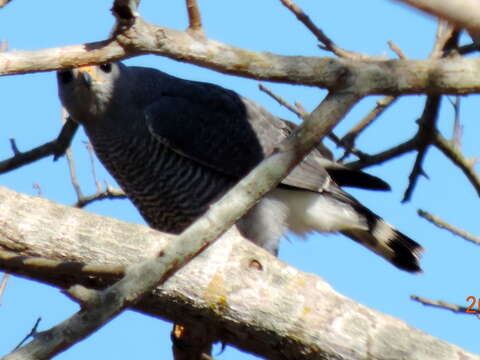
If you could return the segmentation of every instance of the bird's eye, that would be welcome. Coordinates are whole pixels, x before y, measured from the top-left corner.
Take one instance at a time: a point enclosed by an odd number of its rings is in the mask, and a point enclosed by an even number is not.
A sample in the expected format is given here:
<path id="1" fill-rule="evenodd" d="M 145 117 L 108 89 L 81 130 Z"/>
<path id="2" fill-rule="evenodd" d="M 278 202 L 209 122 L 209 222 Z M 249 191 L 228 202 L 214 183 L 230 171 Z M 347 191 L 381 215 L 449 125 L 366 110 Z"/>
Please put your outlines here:
<path id="1" fill-rule="evenodd" d="M 63 70 L 57 72 L 57 75 L 59 79 L 62 84 L 66 84 L 72 81 L 73 77 L 73 73 L 72 70 Z"/>
<path id="2" fill-rule="evenodd" d="M 110 73 L 112 69 L 112 65 L 111 63 L 107 63 L 105 64 L 101 64 L 100 67 L 101 70 L 106 73 Z"/>

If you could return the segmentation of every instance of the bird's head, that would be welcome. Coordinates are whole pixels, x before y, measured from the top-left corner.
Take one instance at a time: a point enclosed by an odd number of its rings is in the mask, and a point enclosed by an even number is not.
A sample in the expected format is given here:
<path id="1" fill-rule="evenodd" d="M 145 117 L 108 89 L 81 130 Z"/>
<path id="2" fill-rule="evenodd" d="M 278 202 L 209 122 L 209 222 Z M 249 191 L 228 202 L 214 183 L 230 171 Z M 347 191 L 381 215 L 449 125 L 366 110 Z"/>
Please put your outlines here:
<path id="1" fill-rule="evenodd" d="M 88 123 L 102 121 L 115 99 L 121 71 L 121 63 L 106 63 L 100 65 L 92 66 L 88 65 L 73 69 L 61 70 L 57 72 L 57 78 L 60 100 L 73 119 L 83 125 L 88 125 Z"/>

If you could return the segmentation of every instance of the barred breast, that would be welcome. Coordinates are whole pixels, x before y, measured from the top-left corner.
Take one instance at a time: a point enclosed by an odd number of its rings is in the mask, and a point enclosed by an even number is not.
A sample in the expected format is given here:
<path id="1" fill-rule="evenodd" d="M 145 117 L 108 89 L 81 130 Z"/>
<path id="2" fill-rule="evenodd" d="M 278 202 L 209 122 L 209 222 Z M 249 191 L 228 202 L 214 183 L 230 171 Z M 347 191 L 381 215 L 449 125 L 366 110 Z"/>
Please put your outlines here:
<path id="1" fill-rule="evenodd" d="M 178 154 L 151 137 L 140 136 L 124 137 L 91 137 L 92 143 L 98 157 L 140 212 L 142 216 L 150 226 L 158 230 L 173 233 L 180 233 L 207 210 L 210 205 L 234 185 L 234 181 L 219 173 Z"/>

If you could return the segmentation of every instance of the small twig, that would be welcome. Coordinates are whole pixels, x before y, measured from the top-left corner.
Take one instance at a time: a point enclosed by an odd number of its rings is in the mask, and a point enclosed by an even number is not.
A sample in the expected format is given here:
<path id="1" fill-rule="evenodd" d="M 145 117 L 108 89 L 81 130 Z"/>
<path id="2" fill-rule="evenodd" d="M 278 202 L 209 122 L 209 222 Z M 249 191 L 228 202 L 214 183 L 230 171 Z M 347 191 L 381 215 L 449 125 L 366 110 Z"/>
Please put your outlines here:
<path id="1" fill-rule="evenodd" d="M 96 193 L 92 195 L 86 196 L 81 195 L 78 199 L 76 203 L 71 206 L 82 208 L 96 201 L 107 199 L 125 199 L 126 197 L 125 193 L 121 189 L 117 189 L 107 185 L 105 190 L 100 190 Z"/>
<path id="2" fill-rule="evenodd" d="M 389 40 L 387 43 L 392 51 L 401 59 L 408 59 L 408 58 L 403 52 L 393 41 Z"/>
<path id="3" fill-rule="evenodd" d="M 417 140 L 415 136 L 407 141 L 389 149 L 377 154 L 373 155 L 367 155 L 366 159 L 361 159 L 356 161 L 344 164 L 348 167 L 352 169 L 359 170 L 373 165 L 377 165 L 396 157 L 415 150 L 417 147 Z"/>
<path id="4" fill-rule="evenodd" d="M 322 49 L 330 51 L 339 57 L 343 58 L 354 59 L 370 59 L 373 57 L 368 55 L 353 52 L 343 49 L 335 44 L 322 30 L 318 28 L 304 11 L 297 5 L 291 0 L 280 0 L 284 6 L 288 8 L 297 18 L 301 22 L 303 23 L 324 46 L 321 47 Z"/>
<path id="5" fill-rule="evenodd" d="M 391 96 L 386 96 L 377 101 L 375 108 L 373 109 L 359 122 L 344 136 L 340 140 L 341 145 L 346 149 L 344 154 L 339 161 L 344 160 L 349 154 L 354 152 L 349 151 L 349 149 L 354 149 L 355 145 L 355 141 L 362 131 L 363 131 L 370 125 L 392 104 L 393 104 L 397 97 Z"/>
<path id="6" fill-rule="evenodd" d="M 77 199 L 79 199 L 83 196 L 81 190 L 80 184 L 78 182 L 76 174 L 76 169 L 75 164 L 73 159 L 73 155 L 70 147 L 68 147 L 65 152 L 69 169 L 70 176 L 71 182 L 73 186 L 77 196 Z M 62 122 L 64 125 L 69 121 L 69 117 L 68 113 L 65 108 L 62 107 L 62 111 L 61 118 Z"/>
<path id="7" fill-rule="evenodd" d="M 423 169 L 423 161 L 430 145 L 433 143 L 433 134 L 435 130 L 440 106 L 441 96 L 437 95 L 428 95 L 422 116 L 419 121 L 419 129 L 416 136 L 418 140 L 417 145 L 418 153 L 413 167 L 409 177 L 409 183 L 403 197 L 402 202 L 406 202 L 410 200 L 420 175 L 422 175 L 428 178 Z"/>
<path id="8" fill-rule="evenodd" d="M 83 196 L 81 189 L 81 187 L 78 181 L 76 174 L 76 169 L 71 149 L 69 147 L 66 152 L 67 163 L 68 163 L 70 177 L 72 185 L 76 193 L 77 197 L 77 199 L 81 199 Z"/>
<path id="9" fill-rule="evenodd" d="M 294 102 L 295 107 L 300 113 L 304 114 L 308 114 L 308 111 L 305 109 L 300 101 L 295 101 L 295 104 Z"/>
<path id="10" fill-rule="evenodd" d="M 417 212 L 419 216 L 424 218 L 438 227 L 449 231 L 455 235 L 459 236 L 463 238 L 468 241 L 475 243 L 476 245 L 480 245 L 480 238 L 450 224 L 441 219 L 437 216 L 435 216 L 423 210 L 419 209 Z"/>
<path id="11" fill-rule="evenodd" d="M 442 20 L 438 20 L 437 29 L 435 39 L 435 44 L 428 58 L 436 59 L 445 56 L 447 52 L 451 50 L 451 46 L 447 46 L 447 43 L 452 39 L 455 29 L 446 22 Z"/>
<path id="12" fill-rule="evenodd" d="M 304 119 L 307 115 L 308 117 L 308 112 L 303 109 L 303 107 L 299 108 L 299 106 L 295 107 L 290 104 L 278 95 L 276 94 L 270 89 L 266 87 L 262 84 L 259 84 L 259 89 L 269 95 L 281 105 L 285 107 L 292 112 L 298 117 L 302 119 Z"/>
<path id="13" fill-rule="evenodd" d="M 2 280 L 0 284 L 0 304 L 1 306 L 2 302 L 3 297 L 10 274 L 8 273 L 4 273 Z"/>
<path id="14" fill-rule="evenodd" d="M 42 189 L 40 185 L 36 183 L 32 185 L 33 189 L 35 189 L 37 192 L 37 196 L 39 197 L 43 197 L 43 194 Z"/>
<path id="15" fill-rule="evenodd" d="M 39 324 L 41 320 L 41 317 L 39 317 L 36 321 L 34 325 L 29 334 L 28 333 L 25 337 L 14 349 L 15 350 L 19 349 L 30 337 L 35 337 L 37 333 L 37 329 Z"/>
<path id="16" fill-rule="evenodd" d="M 14 138 L 10 138 L 9 140 L 11 145 L 12 150 L 14 154 L 14 155 L 18 155 L 21 154 L 21 153 L 18 148 L 16 142 Z"/>
<path id="17" fill-rule="evenodd" d="M 0 174 L 5 173 L 18 168 L 22 166 L 36 161 L 40 159 L 48 156 L 53 154 L 56 147 L 56 141 L 52 141 L 26 152 L 21 153 L 0 162 Z"/>
<path id="18" fill-rule="evenodd" d="M 415 301 L 419 302 L 424 305 L 429 306 L 445 309 L 449 310 L 455 313 L 469 314 L 471 314 L 467 312 L 467 307 L 465 307 L 453 304 L 443 301 L 435 301 L 424 298 L 419 296 L 413 295 L 411 295 L 411 299 Z"/>
<path id="19" fill-rule="evenodd" d="M 445 138 L 437 131 L 435 131 L 434 134 L 433 144 L 447 157 L 458 167 L 461 169 L 464 174 L 469 180 L 477 192 L 480 197 L 480 175 L 475 171 L 474 166 L 478 160 L 474 158 L 472 159 L 467 159 L 456 146 L 449 141 Z"/>
<path id="20" fill-rule="evenodd" d="M 281 105 L 285 107 L 292 112 L 301 119 L 305 119 L 309 114 L 303 107 L 300 102 L 296 102 L 294 107 L 278 95 L 276 94 L 270 89 L 259 83 L 259 89 L 269 95 Z M 364 159 L 368 157 L 368 155 L 352 147 L 349 147 L 348 144 L 343 144 L 339 138 L 333 133 L 331 133 L 326 136 L 333 141 L 337 146 L 345 148 L 349 153 L 353 153 L 361 159 Z"/>
<path id="21" fill-rule="evenodd" d="M 409 184 L 404 194 L 402 202 L 409 201 L 417 182 L 419 175 L 427 176 L 422 167 L 423 160 L 428 150 L 434 139 L 434 135 L 437 131 L 436 126 L 441 99 L 441 95 L 428 95 L 423 114 L 419 122 L 419 130 L 416 136 L 418 137 L 418 152 L 415 163 L 409 178 Z M 437 31 L 435 50 L 429 55 L 433 58 L 439 58 L 448 56 L 450 52 L 458 47 L 459 31 L 453 27 L 449 25 L 444 26 L 439 24 Z"/>
<path id="22" fill-rule="evenodd" d="M 202 25 L 201 16 L 199 8 L 196 0 L 186 0 L 187 10 L 188 11 L 189 25 L 188 30 L 197 32 L 199 31 L 203 32 Z"/>
<path id="23" fill-rule="evenodd" d="M 92 172 L 93 179 L 97 189 L 97 192 L 102 192 L 102 187 L 100 181 L 99 181 L 96 173 L 94 152 L 92 144 L 90 142 L 86 141 L 84 143 L 87 149 L 89 156 Z"/>
<path id="24" fill-rule="evenodd" d="M 461 97 L 459 96 L 455 96 L 455 101 L 452 101 L 450 97 L 448 97 L 449 100 L 454 110 L 454 122 L 453 126 L 451 144 L 456 147 L 454 148 L 460 149 L 461 147 L 461 139 L 463 135 L 463 128 L 460 121 L 460 107 Z"/>

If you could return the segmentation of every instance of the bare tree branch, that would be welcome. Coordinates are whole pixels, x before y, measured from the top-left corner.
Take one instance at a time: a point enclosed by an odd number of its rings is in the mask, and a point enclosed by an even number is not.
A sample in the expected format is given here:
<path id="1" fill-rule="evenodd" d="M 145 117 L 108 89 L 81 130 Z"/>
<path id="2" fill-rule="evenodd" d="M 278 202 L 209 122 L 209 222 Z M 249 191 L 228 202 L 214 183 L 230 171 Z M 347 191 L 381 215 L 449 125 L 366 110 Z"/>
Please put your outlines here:
<path id="1" fill-rule="evenodd" d="M 304 109 L 300 109 L 297 107 L 295 107 L 290 104 L 281 97 L 273 92 L 273 91 L 262 84 L 259 84 L 259 89 L 264 92 L 270 96 L 281 105 L 285 107 L 292 112 L 298 117 L 301 119 L 303 119 L 308 116 L 308 112 Z"/>
<path id="2" fill-rule="evenodd" d="M 165 56 L 181 61 L 192 63 L 221 72 L 262 80 L 309 85 L 330 89 L 336 89 L 347 84 L 357 87 L 362 94 L 379 94 L 390 95 L 424 93 L 440 93 L 451 94 L 480 93 L 480 59 L 468 59 L 458 58 L 418 60 L 357 60 L 275 55 L 275 54 L 250 51 L 207 39 L 199 40 L 187 33 L 149 24 L 138 17 L 132 25 L 112 39 L 100 42 L 34 51 L 10 51 L 0 53 L 0 75 L 7 75 L 39 71 L 47 71 L 84 65 L 118 60 L 142 54 L 149 53 Z"/>
<path id="3" fill-rule="evenodd" d="M 195 32 L 202 31 L 203 33 L 202 25 L 201 16 L 199 8 L 197 2 L 197 0 L 186 0 L 187 12 L 188 10 L 189 25 L 188 29 Z"/>
<path id="4" fill-rule="evenodd" d="M 92 172 L 92 176 L 98 193 L 102 191 L 102 187 L 100 181 L 99 181 L 96 173 L 95 162 L 95 157 L 94 150 L 92 145 L 89 141 L 85 141 L 85 146 L 87 150 L 90 162 Z"/>
<path id="5" fill-rule="evenodd" d="M 431 0 L 397 0 L 398 2 L 402 2 L 423 11 L 452 23 L 458 28 L 464 28 L 474 33 L 480 33 L 480 24 L 478 20 L 480 17 L 480 3 L 476 0 L 459 0 L 453 1 Z"/>
<path id="6" fill-rule="evenodd" d="M 448 98 L 454 110 L 454 118 L 453 125 L 451 142 L 454 147 L 460 150 L 462 141 L 461 141 L 463 133 L 463 126 L 461 125 L 460 116 L 460 111 L 461 97 L 459 96 L 455 96 L 455 100 L 453 102 L 449 96 Z"/>
<path id="7" fill-rule="evenodd" d="M 449 231 L 452 233 L 478 245 L 480 245 L 480 237 L 475 236 L 444 221 L 437 216 L 435 216 L 423 210 L 419 209 L 417 212 L 419 216 L 424 218 L 435 225 L 439 227 Z"/>
<path id="8" fill-rule="evenodd" d="M 434 133 L 434 145 L 448 158 L 458 167 L 460 168 L 480 196 L 480 178 L 479 174 L 475 171 L 474 166 L 478 160 L 474 159 L 467 159 L 455 145 L 446 139 L 436 130 Z"/>
<path id="9" fill-rule="evenodd" d="M 362 169 L 373 165 L 377 165 L 411 151 L 414 151 L 417 147 L 418 140 L 415 136 L 413 138 L 405 142 L 395 146 L 389 149 L 374 155 L 369 155 L 356 161 L 351 162 L 344 164 L 348 167 L 354 169 Z"/>
<path id="10" fill-rule="evenodd" d="M 14 154 L 14 155 L 18 155 L 20 152 L 17 146 L 16 141 L 14 138 L 11 138 L 9 139 L 12 150 Z"/>
<path id="11" fill-rule="evenodd" d="M 466 312 L 467 308 L 465 307 L 453 304 L 443 301 L 436 301 L 430 300 L 426 298 L 414 295 L 412 295 L 411 298 L 413 300 L 419 302 L 424 305 L 449 310 L 455 313 L 468 314 L 470 314 Z"/>
<path id="12" fill-rule="evenodd" d="M 439 20 L 437 25 L 437 29 L 434 46 L 429 56 L 431 58 L 439 58 L 444 57 L 446 53 L 444 49 L 449 48 L 447 44 L 452 38 L 454 31 L 456 31 L 453 26 L 449 26 L 445 21 Z"/>
<path id="13" fill-rule="evenodd" d="M 398 56 L 398 58 L 406 60 L 408 58 L 403 52 L 393 41 L 389 40 L 387 43 L 392 51 Z"/>
<path id="14" fill-rule="evenodd" d="M 123 190 L 116 188 L 112 187 L 107 184 L 105 190 L 101 189 L 94 194 L 87 196 L 82 195 L 82 196 L 78 198 L 76 203 L 71 205 L 78 208 L 82 208 L 96 201 L 108 199 L 112 200 L 117 199 L 125 199 L 127 198 Z"/>
<path id="15" fill-rule="evenodd" d="M 377 119 L 397 98 L 393 96 L 387 96 L 377 101 L 375 108 L 373 109 L 359 122 L 344 136 L 340 140 L 340 144 L 346 148 L 347 150 L 341 158 L 342 161 L 345 158 L 351 153 L 353 153 L 358 156 L 360 151 L 351 151 L 347 149 L 354 149 L 356 139 L 360 134 L 363 131 Z M 360 153 L 359 159 L 364 159 L 368 156 L 363 153 Z"/>
<path id="16" fill-rule="evenodd" d="M 280 0 L 282 4 L 292 12 L 296 16 L 299 21 L 303 23 L 324 46 L 322 48 L 329 51 L 342 58 L 355 59 L 372 59 L 373 57 L 369 55 L 356 53 L 343 49 L 336 45 L 322 30 L 317 27 L 306 13 L 297 5 L 291 0 Z"/>
<path id="17" fill-rule="evenodd" d="M 229 233 L 178 272 L 163 285 L 134 306 L 136 310 L 186 325 L 199 321 L 217 331 L 218 339 L 268 359 L 317 359 L 336 358 L 351 359 L 368 358 L 382 360 L 397 358 L 411 358 L 430 360 L 480 359 L 480 357 L 437 339 L 411 327 L 399 320 L 363 306 L 337 293 L 319 277 L 296 270 L 233 232 Z M 6 251 L 0 252 L 0 267 L 13 273 L 31 277 L 65 288 L 77 283 L 93 288 L 102 288 L 122 275 L 123 269 L 144 260 L 153 253 L 158 253 L 167 247 L 169 242 L 177 242 L 179 237 L 161 233 L 140 225 L 124 223 L 114 219 L 88 213 L 74 208 L 62 206 L 47 200 L 22 194 L 0 187 L 0 248 L 10 249 L 11 257 L 4 261 Z M 46 268 L 42 271 L 40 258 L 31 259 L 27 256 L 40 256 L 48 258 Z M 100 273 L 95 277 L 95 267 Z"/>
<path id="18" fill-rule="evenodd" d="M 83 309 L 71 318 L 35 338 L 31 343 L 8 356 L 7 359 L 43 359 L 49 358 L 88 335 L 128 306 L 142 306 L 136 303 L 157 285 L 170 278 L 174 272 L 202 251 L 240 217 L 259 197 L 270 189 L 325 135 L 362 96 L 369 94 L 384 94 L 394 96 L 401 94 L 426 92 L 430 94 L 429 100 L 439 99 L 441 93 L 461 94 L 467 92 L 480 92 L 480 61 L 472 59 L 431 59 L 426 61 L 382 60 L 361 56 L 339 59 L 291 57 L 248 51 L 203 38 L 191 36 L 192 30 L 201 30 L 200 13 L 195 0 L 187 0 L 189 15 L 189 31 L 181 32 L 145 23 L 137 11 L 138 0 L 116 0 L 112 9 L 118 21 L 111 38 L 103 42 L 32 52 L 16 52 L 0 53 L 0 75 L 48 70 L 121 59 L 145 53 L 153 53 L 201 65 L 226 73 L 280 82 L 299 83 L 327 88 L 332 91 L 295 133 L 281 144 L 276 152 L 211 208 L 207 214 L 188 229 L 173 243 L 162 249 L 159 256 L 131 269 L 123 279 L 101 292 L 81 287 L 70 288 L 69 295 L 81 303 Z M 389 150 L 389 154 L 406 152 L 412 146 L 419 151 L 410 183 L 413 189 L 417 174 L 421 173 L 421 161 L 432 139 L 426 136 L 416 137 L 399 146 Z M 328 46 L 337 48 L 292 1 L 282 0 L 312 32 L 325 36 Z M 338 357 L 346 353 L 353 358 L 358 356 L 358 351 L 337 344 L 320 348 L 320 357 Z M 282 342 L 281 356 L 291 358 L 298 354 L 319 353 L 317 344 L 303 353 L 304 346 L 298 346 L 296 339 L 290 352 L 285 354 Z M 6 237 L 6 243 L 15 248 L 16 240 L 12 241 L 8 227 L 17 225 L 0 222 L 0 244 Z M 223 294 L 215 303 L 224 319 Z M 111 196 L 107 191 L 94 194 L 89 201 Z M 442 348 L 443 353 L 460 357 L 465 355 L 447 348 Z M 270 355 L 273 350 L 262 342 L 258 347 Z M 372 350 L 370 346 L 361 356 L 370 358 Z M 378 351 L 383 356 L 392 357 L 387 351 Z M 52 152 L 57 158 L 60 152 L 58 147 Z M 83 197 L 78 188 L 78 204 Z M 422 124 L 419 134 L 429 126 Z M 432 120 L 431 129 L 434 135 L 435 124 Z M 372 318 L 366 317 L 354 322 Z"/>
<path id="19" fill-rule="evenodd" d="M 81 199 L 83 196 L 80 185 L 77 178 L 76 173 L 76 169 L 73 157 L 72 151 L 69 147 L 66 151 L 67 165 L 68 163 L 70 178 L 71 182 L 77 196 L 77 199 Z"/>
<path id="20" fill-rule="evenodd" d="M 10 274 L 6 273 L 4 273 L 2 279 L 0 283 L 0 304 L 1 306 L 2 302 L 3 297 Z"/>
<path id="21" fill-rule="evenodd" d="M 69 282 L 58 282 L 59 279 L 71 276 L 77 279 L 97 276 L 111 282 L 124 276 L 127 268 L 123 265 L 100 264 L 96 263 L 87 264 L 71 260 L 67 262 L 64 257 L 60 260 L 48 259 L 50 258 L 29 255 L 25 256 L 21 249 L 15 247 L 14 243 L 7 243 L 4 238 L 0 242 L 0 261 L 2 268 L 7 268 L 12 270 L 16 273 L 24 276 L 30 274 L 38 274 L 37 279 L 47 282 L 50 282 L 58 286 L 66 287 Z M 44 256 L 49 256 L 55 258 L 60 258 L 52 253 L 43 253 Z M 29 245 L 31 251 L 38 254 L 42 254 L 42 251 L 36 251 Z M 55 274 L 54 278 L 48 278 L 49 274 Z M 12 248 L 12 251 L 6 250 L 2 248 Z"/>
<path id="22" fill-rule="evenodd" d="M 71 182 L 76 194 L 77 198 L 78 199 L 79 199 L 83 196 L 82 193 L 81 188 L 76 175 L 76 169 L 71 148 L 70 149 L 70 145 L 65 151 L 67 162 L 69 169 L 70 178 Z M 69 115 L 66 110 L 66 109 L 62 107 L 61 116 L 62 124 L 65 125 L 69 119 Z"/>
<path id="23" fill-rule="evenodd" d="M 409 178 L 409 183 L 403 197 L 402 202 L 405 202 L 410 200 L 418 179 L 420 175 L 427 176 L 423 169 L 423 161 L 430 145 L 431 145 L 433 137 L 436 127 L 436 123 L 440 106 L 441 97 L 437 95 L 429 95 L 427 98 L 422 116 L 418 121 L 419 129 L 416 138 L 418 139 L 417 146 L 417 156 Z"/>
<path id="24" fill-rule="evenodd" d="M 1 161 L 0 162 L 0 174 L 5 173 L 18 168 L 22 166 L 36 161 L 47 156 L 54 155 L 54 160 L 63 155 L 69 146 L 74 135 L 78 128 L 78 124 L 72 121 L 67 121 L 63 127 L 59 135 L 56 139 L 38 147 L 26 152 L 20 152 L 11 158 Z"/>
<path id="25" fill-rule="evenodd" d="M 15 350 L 21 347 L 30 337 L 34 337 L 36 336 L 38 332 L 37 331 L 38 326 L 41 320 L 41 317 L 39 317 L 36 321 L 30 332 L 24 337 L 20 343 L 16 346 L 14 350 Z"/>
<path id="26" fill-rule="evenodd" d="M 105 324 L 125 308 L 138 302 L 141 298 L 167 279 L 177 270 L 206 248 L 237 221 L 262 196 L 280 181 L 316 144 L 322 137 L 332 129 L 359 99 L 358 95 L 351 89 L 337 94 L 329 94 L 302 125 L 296 129 L 293 136 L 289 137 L 279 144 L 277 152 L 265 160 L 208 210 L 208 212 L 182 233 L 175 243 L 171 243 L 156 258 L 144 262 L 129 270 L 126 276 L 108 288 L 92 295 L 93 299 L 82 306 L 82 310 L 63 322 L 38 336 L 30 343 L 7 356 L 5 360 L 28 359 L 45 359 L 50 358 L 81 340 Z"/>
<path id="27" fill-rule="evenodd" d="M 297 102 L 295 107 L 290 104 L 278 95 L 276 94 L 270 89 L 261 84 L 259 86 L 260 90 L 264 92 L 270 96 L 275 100 L 281 105 L 285 107 L 289 110 L 293 112 L 295 115 L 301 119 L 306 119 L 310 114 L 305 110 L 301 104 Z M 367 155 L 354 148 L 348 146 L 348 144 L 343 144 L 339 138 L 332 132 L 326 136 L 334 142 L 337 146 L 345 148 L 347 152 L 353 153 L 360 158 L 364 158 L 368 156 Z"/>

